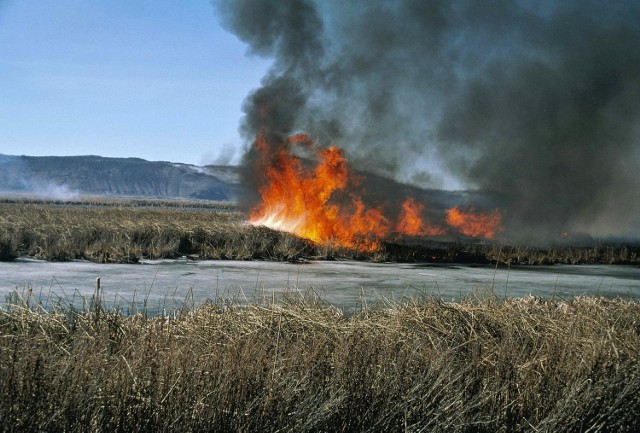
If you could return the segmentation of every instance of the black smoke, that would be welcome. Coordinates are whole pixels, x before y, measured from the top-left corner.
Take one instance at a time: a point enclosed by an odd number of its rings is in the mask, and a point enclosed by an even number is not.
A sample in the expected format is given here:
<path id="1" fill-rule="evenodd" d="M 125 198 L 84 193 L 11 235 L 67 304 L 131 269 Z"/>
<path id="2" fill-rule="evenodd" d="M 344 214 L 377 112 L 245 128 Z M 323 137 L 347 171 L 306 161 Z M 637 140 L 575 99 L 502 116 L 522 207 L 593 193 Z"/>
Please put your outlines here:
<path id="1" fill-rule="evenodd" d="M 250 52 L 275 60 L 261 87 L 246 97 L 242 129 L 249 142 L 261 128 L 274 140 L 304 130 L 324 144 L 337 144 L 345 149 L 354 166 L 407 182 L 432 187 L 452 185 L 478 190 L 495 198 L 504 209 L 508 233 L 552 239 L 561 232 L 585 232 L 595 235 L 640 237 L 640 2 L 573 1 L 391 1 L 232 0 L 215 2 L 224 26 L 248 44 Z"/>

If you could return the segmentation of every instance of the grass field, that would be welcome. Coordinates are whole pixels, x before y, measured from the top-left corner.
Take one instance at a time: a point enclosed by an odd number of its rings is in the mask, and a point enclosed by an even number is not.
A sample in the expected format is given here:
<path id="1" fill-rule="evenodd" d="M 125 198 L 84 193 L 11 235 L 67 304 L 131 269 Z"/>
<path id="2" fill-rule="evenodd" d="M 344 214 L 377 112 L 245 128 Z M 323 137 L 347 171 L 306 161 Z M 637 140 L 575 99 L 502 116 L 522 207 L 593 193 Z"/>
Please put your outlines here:
<path id="1" fill-rule="evenodd" d="M 529 297 L 500 301 L 490 298 L 448 303 L 434 298 L 346 315 L 314 298 L 291 299 L 279 305 L 265 303 L 246 306 L 204 304 L 197 308 L 177 311 L 166 317 L 128 316 L 95 308 L 87 311 L 56 310 L 48 313 L 16 295 L 0 312 L 0 429 L 4 431 L 36 432 L 41 431 L 295 431 L 340 432 L 363 431 L 496 432 L 635 432 L 640 420 L 640 304 L 633 301 L 579 298 L 567 301 L 546 300 Z"/>
<path id="2" fill-rule="evenodd" d="M 327 259 L 349 259 L 383 261 L 471 262 L 478 263 L 499 262 L 509 264 L 596 263 L 640 264 L 640 245 L 600 244 L 588 246 L 563 246 L 533 247 L 522 245 L 508 245 L 498 242 L 460 240 L 453 242 L 439 242 L 430 240 L 397 238 L 383 241 L 378 251 L 364 252 L 335 245 L 318 245 L 290 234 L 245 224 L 245 215 L 228 203 L 146 200 L 89 199 L 76 202 L 49 202 L 3 199 L 0 203 L 0 260 L 11 260 L 20 256 L 59 261 L 81 259 L 97 262 L 133 263 L 143 259 L 172 258 L 186 256 L 198 259 L 265 259 L 272 260 Z"/>
<path id="3" fill-rule="evenodd" d="M 54 303 L 43 303 L 15 292 L 0 308 L 0 430 L 9 432 L 78 431 L 146 432 L 151 431 L 269 431 L 350 432 L 354 431 L 503 432 L 635 432 L 640 422 L 640 302 L 584 296 L 565 301 L 530 297 L 501 300 L 490 294 L 448 303 L 435 298 L 393 303 L 348 314 L 310 295 L 291 294 L 275 305 L 266 299 L 246 306 L 224 301 L 188 306 L 162 315 L 134 314 L 102 309 L 96 299 L 80 311 Z M 288 234 L 246 224 L 243 214 L 225 204 L 145 201 L 98 201 L 70 203 L 9 201 L 0 202 L 0 260 L 26 256 L 50 260 L 86 259 L 98 262 L 135 262 L 141 259 L 188 256 L 193 258 L 297 260 L 304 258 L 387 260 L 467 261 L 517 263 L 639 263 L 638 250 L 628 246 L 554 247 L 542 248 L 466 242 L 434 243 L 418 240 L 394 240 L 373 254 L 314 244 Z"/>
<path id="4" fill-rule="evenodd" d="M 77 205 L 42 203 L 25 203 L 0 205 L 0 255 L 6 259 L 21 256 L 60 261 L 82 259 L 98 262 L 134 263 L 144 258 L 170 258 L 191 255 L 204 259 L 245 259 L 261 258 L 277 260 L 290 260 L 302 255 L 308 247 L 308 243 L 290 235 L 248 225 L 243 223 L 241 214 L 224 209 L 201 207 L 184 204 L 170 207 L 165 204 L 154 206 L 117 202 L 105 204 Z"/>

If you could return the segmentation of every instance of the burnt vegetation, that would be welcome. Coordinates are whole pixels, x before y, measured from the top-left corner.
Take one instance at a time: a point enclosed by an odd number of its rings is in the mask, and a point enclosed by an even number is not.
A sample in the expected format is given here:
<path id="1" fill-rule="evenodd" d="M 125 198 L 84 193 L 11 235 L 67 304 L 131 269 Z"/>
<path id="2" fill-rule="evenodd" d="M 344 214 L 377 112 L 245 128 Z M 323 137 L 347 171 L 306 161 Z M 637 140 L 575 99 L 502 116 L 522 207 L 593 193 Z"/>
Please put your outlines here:
<path id="1" fill-rule="evenodd" d="M 0 204 L 0 261 L 11 261 L 18 257 L 29 257 L 53 261 L 64 261 L 80 259 L 103 263 L 135 263 L 143 259 L 177 258 L 185 256 L 192 259 L 231 259 L 246 260 L 259 259 L 296 261 L 308 259 L 349 259 L 379 261 L 466 263 L 496 263 L 508 265 L 569 264 L 601 263 L 612 264 L 640 264 L 640 246 L 632 243 L 593 242 L 576 246 L 569 244 L 534 247 L 525 245 L 511 245 L 496 241 L 476 241 L 465 239 L 449 242 L 397 237 L 380 243 L 380 249 L 365 251 L 330 243 L 316 244 L 287 233 L 245 224 L 246 215 L 240 212 L 231 204 L 200 201 L 89 199 L 71 202 L 55 202 L 4 199 Z"/>

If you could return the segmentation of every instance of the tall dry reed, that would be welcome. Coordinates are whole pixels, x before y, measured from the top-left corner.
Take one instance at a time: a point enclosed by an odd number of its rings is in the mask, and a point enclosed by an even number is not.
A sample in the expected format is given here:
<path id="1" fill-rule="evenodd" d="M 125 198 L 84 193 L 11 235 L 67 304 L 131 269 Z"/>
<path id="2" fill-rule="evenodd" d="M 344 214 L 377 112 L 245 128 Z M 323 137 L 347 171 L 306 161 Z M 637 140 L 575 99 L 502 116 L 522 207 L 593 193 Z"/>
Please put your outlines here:
<path id="1" fill-rule="evenodd" d="M 508 432 L 558 431 L 569 432 L 636 432 L 640 416 L 640 306 L 638 302 L 585 297 L 564 301 L 526 297 L 505 301 L 468 299 L 454 304 L 431 298 L 348 315 L 315 299 L 290 300 L 281 305 L 257 304 L 246 306 L 205 304 L 196 309 L 179 311 L 170 317 L 127 316 L 102 310 L 46 312 L 17 298 L 0 315 L 0 425 L 3 431 L 167 431 L 250 431 L 345 432 L 359 431 Z"/>
<path id="2" fill-rule="evenodd" d="M 130 263 L 145 259 L 172 258 L 184 256 L 201 259 L 265 259 L 294 261 L 301 259 L 349 259 L 379 261 L 416 261 L 460 263 L 540 264 L 571 263 L 640 264 L 640 246 L 621 244 L 612 245 L 531 247 L 518 245 L 511 246 L 496 242 L 466 240 L 451 242 L 417 239 L 396 238 L 380 241 L 380 249 L 373 251 L 363 251 L 334 244 L 318 245 L 290 234 L 247 224 L 244 215 L 229 204 L 194 202 L 102 200 L 93 199 L 71 203 L 28 201 L 0 201 L 0 261 L 7 261 L 22 256 L 58 261 L 84 259 L 96 262 L 111 262 Z"/>
<path id="3" fill-rule="evenodd" d="M 38 204 L 0 205 L 0 254 L 7 257 L 26 256 L 48 260 L 63 260 L 83 259 L 99 262 L 113 262 L 130 263 L 145 259 L 172 258 L 188 255 L 202 259 L 244 259 L 261 258 L 279 260 L 293 260 L 303 255 L 309 248 L 309 243 L 293 236 L 246 224 L 239 213 L 205 209 L 193 209 L 116 206 L 55 206 Z"/>

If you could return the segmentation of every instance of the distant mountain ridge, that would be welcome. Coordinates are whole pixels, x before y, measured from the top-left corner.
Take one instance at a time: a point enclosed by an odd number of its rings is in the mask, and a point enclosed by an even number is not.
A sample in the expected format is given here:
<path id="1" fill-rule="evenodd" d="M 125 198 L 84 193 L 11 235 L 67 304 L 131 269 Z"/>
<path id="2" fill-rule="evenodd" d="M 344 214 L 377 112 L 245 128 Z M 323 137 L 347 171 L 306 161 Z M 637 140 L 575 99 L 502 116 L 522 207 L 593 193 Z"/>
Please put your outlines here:
<path id="1" fill-rule="evenodd" d="M 257 199 L 257 192 L 241 183 L 240 166 L 200 166 L 162 161 L 149 161 L 138 158 L 115 158 L 96 156 L 16 156 L 0 154 L 0 195 L 18 195 L 51 199 L 68 200 L 84 195 L 95 196 L 194 199 L 235 202 L 252 202 Z M 355 175 L 366 180 L 366 187 L 374 201 L 368 204 L 377 208 L 383 201 L 388 209 L 399 211 L 402 199 L 412 197 L 425 204 L 430 212 L 439 212 L 457 205 L 471 205 L 492 208 L 496 199 L 470 191 L 448 191 L 422 188 L 398 183 L 392 180 L 369 173 L 356 171 Z"/>
<path id="2" fill-rule="evenodd" d="M 237 201 L 243 195 L 238 166 L 199 166 L 161 161 L 149 161 L 138 158 L 110 158 L 91 155 L 87 156 L 17 156 L 0 154 L 0 193 L 47 197 L 55 199 L 68 199 L 81 195 L 198 199 L 222 201 Z"/>

